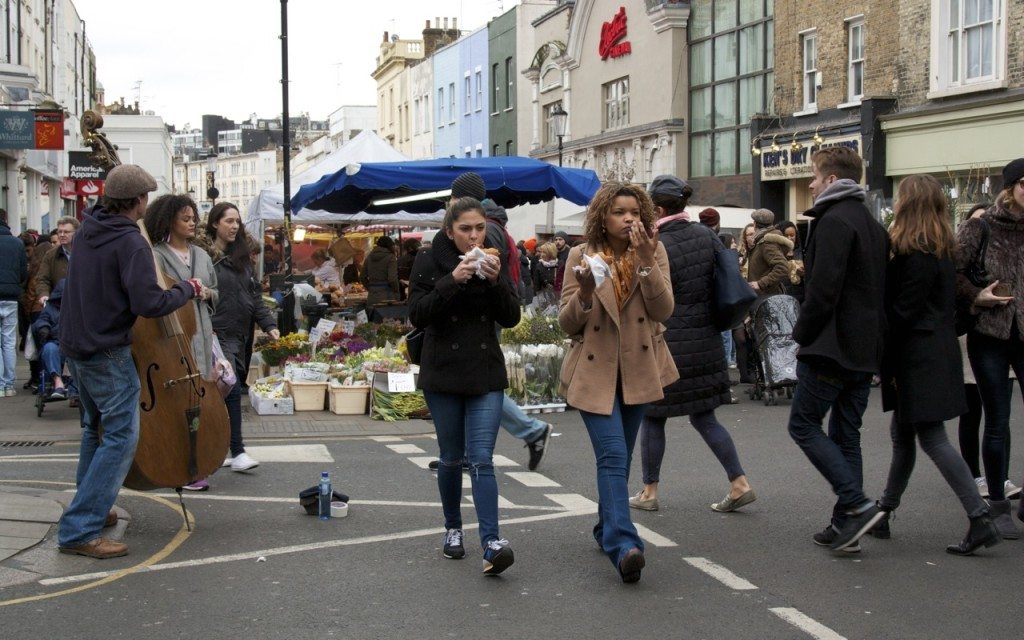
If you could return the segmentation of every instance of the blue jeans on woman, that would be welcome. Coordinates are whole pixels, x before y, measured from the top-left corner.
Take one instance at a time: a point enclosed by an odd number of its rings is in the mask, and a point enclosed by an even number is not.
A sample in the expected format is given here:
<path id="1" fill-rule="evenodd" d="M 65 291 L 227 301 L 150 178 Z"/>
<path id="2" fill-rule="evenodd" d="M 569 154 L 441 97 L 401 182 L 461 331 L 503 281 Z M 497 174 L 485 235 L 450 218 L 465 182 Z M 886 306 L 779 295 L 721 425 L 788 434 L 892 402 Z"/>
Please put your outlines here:
<path id="1" fill-rule="evenodd" d="M 599 519 L 594 528 L 594 536 L 617 569 L 622 558 L 631 548 L 645 549 L 630 516 L 628 482 L 630 463 L 640 424 L 645 412 L 647 404 L 627 405 L 622 402 L 621 395 L 617 392 L 611 415 L 602 415 L 580 410 L 594 449 L 597 468 L 597 484 L 599 499 Z"/>
<path id="2" fill-rule="evenodd" d="M 62 547 L 82 545 L 99 537 L 107 514 L 113 506 L 121 486 L 132 464 L 138 440 L 140 385 L 130 347 L 122 347 L 97 353 L 81 360 L 69 358 L 68 363 L 72 374 L 79 383 L 81 407 L 82 436 L 76 482 L 78 491 L 59 522 L 58 543 Z M 102 423 L 102 439 L 98 432 Z"/>
<path id="3" fill-rule="evenodd" d="M 433 419 L 439 448 L 438 483 L 446 529 L 461 529 L 462 461 L 464 457 L 468 460 L 473 499 L 478 521 L 481 546 L 485 550 L 489 542 L 499 539 L 498 514 L 498 493 L 492 458 L 502 412 L 503 391 L 495 391 L 480 395 L 467 396 L 429 391 L 423 391 Z"/>
<path id="4" fill-rule="evenodd" d="M 968 334 L 967 342 L 969 359 L 976 378 L 984 409 L 984 429 L 982 439 L 982 459 L 991 500 L 1005 500 L 1004 482 L 1008 472 L 1011 402 L 1012 382 L 1009 377 L 1011 366 L 1024 390 L 1024 342 L 1018 337 L 1018 330 L 1015 322 L 1011 328 L 1011 336 L 1007 341 L 972 332 Z"/>

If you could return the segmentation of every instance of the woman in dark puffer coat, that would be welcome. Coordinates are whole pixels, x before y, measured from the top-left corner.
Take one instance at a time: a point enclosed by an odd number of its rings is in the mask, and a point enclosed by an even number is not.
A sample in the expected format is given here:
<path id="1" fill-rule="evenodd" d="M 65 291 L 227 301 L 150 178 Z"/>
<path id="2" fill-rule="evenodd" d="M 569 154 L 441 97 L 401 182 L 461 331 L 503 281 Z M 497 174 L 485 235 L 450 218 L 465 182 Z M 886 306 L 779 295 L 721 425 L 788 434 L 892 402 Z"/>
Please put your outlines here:
<path id="1" fill-rule="evenodd" d="M 755 501 L 756 496 L 749 484 L 730 435 L 717 419 L 714 412 L 718 405 L 730 403 L 730 387 L 721 333 L 714 327 L 711 315 L 712 284 L 716 250 L 724 250 L 714 232 L 700 224 L 690 222 L 684 209 L 693 189 L 674 176 L 660 176 L 651 183 L 651 196 L 656 206 L 660 238 L 668 254 L 676 310 L 666 323 L 665 337 L 680 375 L 679 380 L 664 389 L 665 399 L 650 405 L 641 425 L 641 455 L 644 489 L 630 499 L 630 507 L 653 511 L 659 508 L 657 496 L 660 470 L 665 448 L 665 423 L 669 417 L 687 416 L 726 470 L 731 486 L 729 494 L 721 501 L 710 505 L 714 511 L 729 512 Z"/>

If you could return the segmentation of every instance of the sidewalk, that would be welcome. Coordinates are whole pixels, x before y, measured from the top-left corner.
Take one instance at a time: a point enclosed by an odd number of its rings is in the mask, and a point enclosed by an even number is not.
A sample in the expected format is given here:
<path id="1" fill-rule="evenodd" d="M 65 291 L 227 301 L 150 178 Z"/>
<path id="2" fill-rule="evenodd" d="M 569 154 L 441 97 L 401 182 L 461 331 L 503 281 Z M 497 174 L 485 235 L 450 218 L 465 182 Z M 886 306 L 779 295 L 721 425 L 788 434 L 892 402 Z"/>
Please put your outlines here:
<path id="1" fill-rule="evenodd" d="M 45 452 L 46 448 L 58 443 L 65 443 L 65 449 L 80 440 L 79 410 L 69 407 L 67 401 L 46 403 L 42 416 L 37 416 L 36 396 L 21 387 L 28 378 L 28 363 L 19 358 L 16 385 L 17 396 L 0 398 L 0 450 L 13 450 L 28 454 Z M 367 416 L 339 416 L 326 411 L 298 412 L 292 415 L 259 416 L 250 408 L 248 398 L 242 399 L 243 415 L 243 432 L 246 442 L 267 438 L 305 438 L 323 436 L 403 436 L 433 433 L 433 423 L 425 420 L 390 422 L 372 420 Z M 16 486 L 16 479 L 11 482 L 0 483 L 0 562 L 42 541 L 61 516 L 64 507 L 50 491 Z M 128 515 L 121 512 L 122 520 Z"/>

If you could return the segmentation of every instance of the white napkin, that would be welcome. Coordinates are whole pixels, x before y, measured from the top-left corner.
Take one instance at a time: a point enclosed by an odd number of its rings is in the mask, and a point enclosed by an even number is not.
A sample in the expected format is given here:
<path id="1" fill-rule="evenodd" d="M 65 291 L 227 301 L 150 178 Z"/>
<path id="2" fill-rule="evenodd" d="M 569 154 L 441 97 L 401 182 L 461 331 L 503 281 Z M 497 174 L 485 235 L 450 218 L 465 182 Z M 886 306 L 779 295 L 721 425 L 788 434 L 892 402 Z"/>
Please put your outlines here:
<path id="1" fill-rule="evenodd" d="M 486 259 L 489 254 L 485 253 L 480 247 L 474 247 L 471 251 L 464 255 L 460 256 L 460 259 L 465 259 L 467 256 L 474 259 L 476 264 L 476 276 L 482 279 L 486 278 L 482 271 L 482 261 Z"/>
<path id="2" fill-rule="evenodd" d="M 601 285 L 605 278 L 610 277 L 610 267 L 599 254 L 591 255 L 584 254 L 583 257 L 587 262 L 595 281 L 595 289 Z M 580 266 L 573 266 L 574 273 L 580 274 L 584 269 Z"/>

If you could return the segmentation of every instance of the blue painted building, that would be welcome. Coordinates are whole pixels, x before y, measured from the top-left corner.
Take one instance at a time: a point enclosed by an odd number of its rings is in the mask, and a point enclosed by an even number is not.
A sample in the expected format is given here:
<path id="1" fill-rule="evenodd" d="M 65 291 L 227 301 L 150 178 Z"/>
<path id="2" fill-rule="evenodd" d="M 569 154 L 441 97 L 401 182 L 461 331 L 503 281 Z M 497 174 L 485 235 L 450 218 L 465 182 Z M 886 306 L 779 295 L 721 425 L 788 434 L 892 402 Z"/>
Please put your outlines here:
<path id="1" fill-rule="evenodd" d="M 437 157 L 488 157 L 489 82 L 488 47 L 488 31 L 486 26 L 433 53 L 432 59 L 433 70 L 434 128 L 434 151 Z"/>
<path id="2" fill-rule="evenodd" d="M 433 100 L 434 152 L 436 157 L 463 157 L 460 142 L 459 126 L 462 122 L 459 104 L 458 93 L 462 86 L 462 80 L 460 76 L 460 50 L 462 39 L 435 51 L 431 59 L 433 67 Z"/>
<path id="3" fill-rule="evenodd" d="M 487 27 L 485 26 L 464 37 L 455 44 L 459 46 L 460 73 L 462 78 L 462 89 L 460 93 L 460 116 L 463 125 L 459 128 L 459 142 L 463 157 L 481 157 L 489 155 L 489 67 L 488 50 L 489 36 Z"/>

